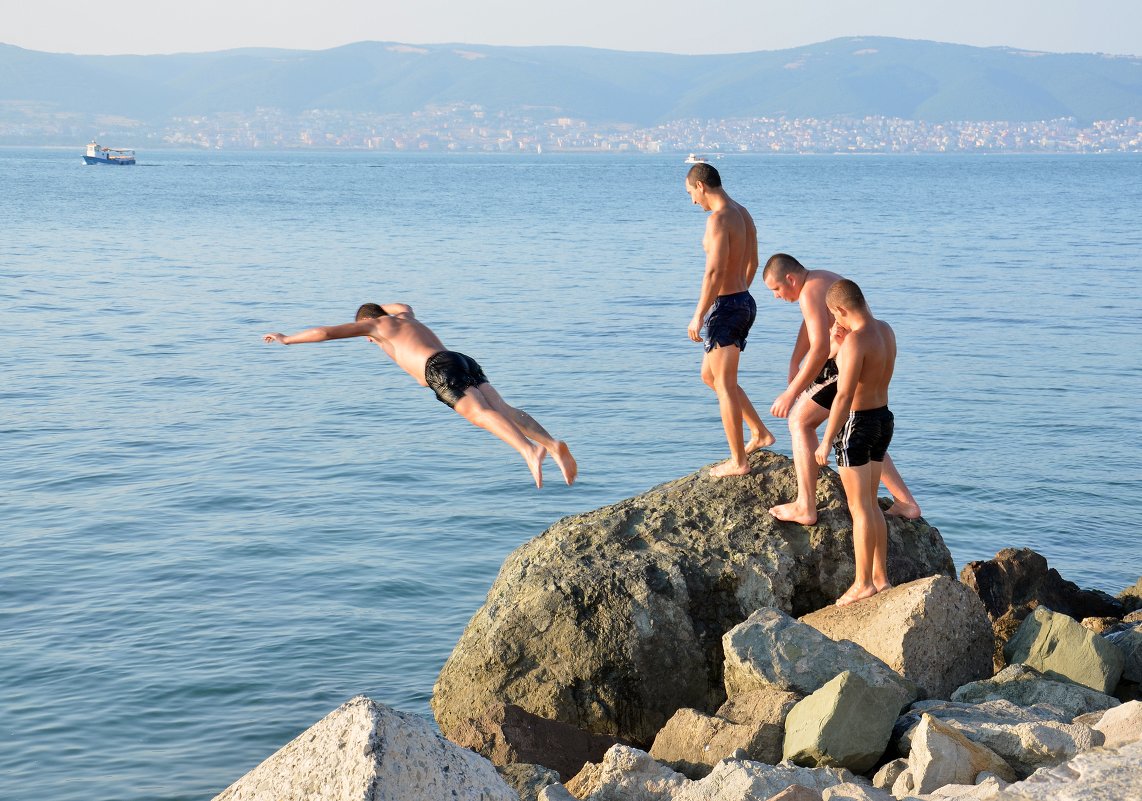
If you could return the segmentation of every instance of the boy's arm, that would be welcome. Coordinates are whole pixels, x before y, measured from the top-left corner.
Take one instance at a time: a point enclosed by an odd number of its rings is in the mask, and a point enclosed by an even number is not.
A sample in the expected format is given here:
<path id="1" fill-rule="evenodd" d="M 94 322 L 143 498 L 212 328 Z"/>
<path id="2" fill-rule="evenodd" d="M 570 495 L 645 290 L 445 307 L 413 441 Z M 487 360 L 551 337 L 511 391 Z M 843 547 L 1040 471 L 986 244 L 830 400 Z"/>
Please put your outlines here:
<path id="1" fill-rule="evenodd" d="M 818 465 L 827 466 L 829 454 L 833 442 L 849 415 L 863 362 L 864 354 L 857 346 L 856 341 L 848 337 L 841 345 L 837 360 L 839 373 L 837 384 L 837 392 L 833 402 L 823 438 L 815 453 L 815 458 Z"/>
<path id="2" fill-rule="evenodd" d="M 812 297 L 806 297 L 806 290 L 802 294 L 803 325 L 795 345 L 794 356 L 790 364 L 791 377 L 787 388 L 775 401 L 771 408 L 771 413 L 777 417 L 786 418 L 800 394 L 811 385 L 814 379 L 820 372 L 829 356 L 831 340 L 829 333 L 829 314 L 824 304 L 815 302 Z M 794 367 L 799 364 L 799 368 L 794 373 Z"/>
<path id="3" fill-rule="evenodd" d="M 716 288 L 719 284 L 724 269 L 728 251 L 728 234 L 719 215 L 715 214 L 708 219 L 708 232 L 705 240 L 707 247 L 707 260 L 698 303 L 693 317 L 688 327 L 689 338 L 696 342 L 701 341 L 700 331 L 704 317 L 716 299 Z"/>
<path id="4" fill-rule="evenodd" d="M 279 333 L 266 333 L 263 338 L 265 343 L 276 342 L 286 345 L 321 342 L 331 340 L 373 335 L 375 328 L 375 320 L 362 320 L 356 322 L 333 326 L 315 327 L 290 335 L 283 335 Z"/>

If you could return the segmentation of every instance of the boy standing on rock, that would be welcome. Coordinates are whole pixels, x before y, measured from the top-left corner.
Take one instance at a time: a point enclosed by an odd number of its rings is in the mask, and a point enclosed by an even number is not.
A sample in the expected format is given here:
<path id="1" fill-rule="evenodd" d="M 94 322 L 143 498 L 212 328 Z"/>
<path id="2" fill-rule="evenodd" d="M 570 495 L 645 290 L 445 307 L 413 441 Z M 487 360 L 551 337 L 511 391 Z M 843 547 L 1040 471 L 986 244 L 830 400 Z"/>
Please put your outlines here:
<path id="1" fill-rule="evenodd" d="M 340 325 L 313 328 L 288 336 L 277 333 L 264 334 L 264 341 L 287 345 L 359 337 L 364 337 L 378 346 L 398 365 L 422 385 L 433 389 L 437 398 L 475 425 L 488 431 L 517 450 L 525 460 L 537 486 L 542 488 L 542 462 L 549 452 L 559 467 L 568 485 L 573 483 L 577 474 L 577 465 L 565 442 L 555 439 L 527 413 L 508 405 L 490 384 L 479 364 L 466 355 L 447 350 L 432 330 L 415 318 L 410 306 L 398 303 L 381 305 L 367 302 L 358 309 L 354 322 Z"/>
<path id="2" fill-rule="evenodd" d="M 748 290 L 758 266 L 756 226 L 748 211 L 724 192 L 718 170 L 708 163 L 697 163 L 687 174 L 684 186 L 693 203 L 709 213 L 703 240 L 706 265 L 697 307 L 688 327 L 688 337 L 695 342 L 702 342 L 701 329 L 706 328 L 701 375 L 704 382 L 717 393 L 722 421 L 731 457 L 710 469 L 710 476 L 716 478 L 750 473 L 748 454 L 775 441 L 738 383 L 738 363 L 756 314 L 756 303 Z M 743 418 L 751 431 L 749 443 L 743 443 L 742 428 Z"/>
<path id="3" fill-rule="evenodd" d="M 830 355 L 830 334 L 831 317 L 826 301 L 827 290 L 842 277 L 827 270 L 808 270 L 795 258 L 782 252 L 770 257 L 763 270 L 763 281 L 775 298 L 799 304 L 803 318 L 790 361 L 788 387 L 773 403 L 771 411 L 775 417 L 788 417 L 798 489 L 796 500 L 775 506 L 768 511 L 777 519 L 813 526 L 817 522 L 816 489 L 818 467 L 813 455 L 818 445 L 816 430 L 827 418 L 836 392 L 837 365 Z M 887 513 L 913 519 L 921 516 L 920 508 L 892 462 L 891 457 L 885 457 L 882 479 L 895 500 Z"/>
<path id="4" fill-rule="evenodd" d="M 877 501 L 877 491 L 886 454 L 893 432 L 893 415 L 888 406 L 888 388 L 894 369 L 896 342 L 893 330 L 887 323 L 874 318 L 859 287 L 852 281 L 841 279 L 831 285 L 826 294 L 827 308 L 834 317 L 838 340 L 836 392 L 822 441 L 815 452 L 815 463 L 821 467 L 827 465 L 830 446 L 835 448 L 838 470 L 846 495 L 853 522 L 855 582 L 835 603 L 844 606 L 873 595 L 890 587 L 887 575 L 887 525 Z"/>

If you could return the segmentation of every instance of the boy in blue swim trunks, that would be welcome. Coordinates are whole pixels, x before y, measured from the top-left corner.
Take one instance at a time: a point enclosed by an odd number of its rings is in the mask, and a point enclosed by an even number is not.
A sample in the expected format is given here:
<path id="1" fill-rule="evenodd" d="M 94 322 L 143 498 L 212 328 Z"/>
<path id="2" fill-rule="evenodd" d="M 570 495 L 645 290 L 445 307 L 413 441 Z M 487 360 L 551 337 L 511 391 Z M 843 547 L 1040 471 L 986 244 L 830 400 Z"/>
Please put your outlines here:
<path id="1" fill-rule="evenodd" d="M 278 333 L 264 334 L 264 341 L 288 345 L 358 337 L 364 337 L 381 348 L 393 361 L 421 384 L 433 390 L 437 398 L 473 424 L 488 431 L 517 450 L 525 460 L 537 486 L 542 488 L 542 462 L 549 453 L 560 469 L 568 486 L 573 483 L 577 474 L 577 465 L 566 443 L 553 437 L 527 413 L 507 404 L 489 382 L 479 364 L 471 357 L 447 349 L 431 329 L 415 317 L 410 306 L 399 303 L 384 304 L 366 303 L 359 308 L 354 322 L 335 326 L 316 327 L 288 336 Z"/>
<path id="2" fill-rule="evenodd" d="M 703 241 L 706 258 L 706 266 L 697 307 L 688 327 L 688 337 L 700 343 L 703 324 L 706 332 L 701 373 L 703 381 L 717 393 L 723 426 L 730 450 L 730 458 L 710 469 L 712 478 L 749 474 L 748 453 L 774 443 L 774 437 L 762 422 L 749 399 L 738 383 L 738 363 L 756 314 L 756 305 L 748 290 L 759 265 L 756 226 L 745 207 L 731 199 L 722 187 L 719 173 L 712 165 L 700 163 L 693 166 L 685 179 L 686 189 L 693 203 L 709 213 Z M 751 440 L 743 442 L 742 421 L 750 428 Z"/>
<path id="3" fill-rule="evenodd" d="M 855 581 L 835 603 L 844 606 L 873 595 L 890 587 L 887 575 L 887 524 L 876 498 L 886 453 L 893 435 L 893 416 L 888 407 L 888 388 L 893 373 L 896 354 L 896 340 L 891 326 L 873 316 L 859 287 L 851 280 L 841 279 L 831 285 L 826 294 L 826 305 L 835 319 L 834 338 L 838 340 L 836 390 L 823 439 L 815 452 L 816 464 L 827 465 L 830 447 L 834 448 L 853 523 Z"/>

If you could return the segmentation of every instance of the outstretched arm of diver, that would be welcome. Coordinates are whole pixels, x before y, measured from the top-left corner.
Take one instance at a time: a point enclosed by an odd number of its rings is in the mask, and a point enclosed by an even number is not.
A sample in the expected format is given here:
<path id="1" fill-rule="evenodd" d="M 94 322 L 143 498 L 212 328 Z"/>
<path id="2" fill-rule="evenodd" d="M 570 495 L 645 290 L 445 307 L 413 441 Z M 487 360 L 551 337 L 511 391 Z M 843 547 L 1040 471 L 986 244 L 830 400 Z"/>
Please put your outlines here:
<path id="1" fill-rule="evenodd" d="M 265 343 L 277 342 L 286 345 L 321 342 L 323 341 L 373 335 L 375 325 L 375 320 L 363 320 L 356 322 L 333 326 L 315 327 L 290 335 L 283 335 L 279 333 L 267 333 L 262 337 Z"/>

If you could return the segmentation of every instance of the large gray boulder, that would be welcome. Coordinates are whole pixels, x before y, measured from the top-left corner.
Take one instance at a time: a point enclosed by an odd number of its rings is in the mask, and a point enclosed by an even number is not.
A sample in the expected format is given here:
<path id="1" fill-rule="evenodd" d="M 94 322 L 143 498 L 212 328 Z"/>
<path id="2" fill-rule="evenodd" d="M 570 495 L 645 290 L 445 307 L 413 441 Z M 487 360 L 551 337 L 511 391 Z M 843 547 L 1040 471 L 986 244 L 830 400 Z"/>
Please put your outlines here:
<path id="1" fill-rule="evenodd" d="M 585 763 L 600 761 L 603 755 L 617 741 L 613 737 L 586 732 L 564 723 L 541 718 L 517 706 L 497 703 L 492 705 L 479 717 L 466 720 L 454 730 L 450 739 L 457 744 L 481 754 L 497 766 L 506 766 L 514 763 L 539 764 L 554 770 L 565 780 L 578 773 Z"/>
<path id="2" fill-rule="evenodd" d="M 751 455 L 751 475 L 714 481 L 705 469 L 614 505 L 561 520 L 508 557 L 482 608 L 476 612 L 436 682 L 431 708 L 446 736 L 466 717 L 498 700 L 588 730 L 647 745 L 676 709 L 688 707 L 709 713 L 724 701 L 721 636 L 757 608 L 772 606 L 799 615 L 829 603 L 846 589 L 853 577 L 851 522 L 837 474 L 825 469 L 818 484 L 819 524 L 808 527 L 774 520 L 765 509 L 795 493 L 791 459 L 761 450 Z M 889 521 L 889 574 L 895 584 L 938 573 L 954 575 L 953 563 L 938 531 L 922 521 Z"/>
<path id="3" fill-rule="evenodd" d="M 842 607 L 830 606 L 804 616 L 800 619 L 835 641 L 848 640 L 858 645 L 916 684 L 923 698 L 948 698 L 955 689 L 966 683 L 991 676 L 994 639 L 991 622 L 977 594 L 965 585 L 947 576 L 932 576 L 898 586 L 857 603 Z"/>
<path id="4" fill-rule="evenodd" d="M 1003 649 L 1008 663 L 1023 663 L 1041 672 L 1048 677 L 1068 680 L 1106 694 L 1113 692 L 1122 674 L 1124 659 L 1119 649 L 1102 637 L 1092 632 L 1067 615 L 1052 612 L 1044 607 L 1038 607 L 1023 621 L 1015 635 Z"/>
<path id="5" fill-rule="evenodd" d="M 707 775 L 717 763 L 742 750 L 750 760 L 773 764 L 781 761 L 785 720 L 789 712 L 801 698 L 799 694 L 772 688 L 765 688 L 730 699 L 712 716 L 690 709 L 678 710 L 656 737 L 649 753 L 653 758 L 694 779 Z"/>
<path id="6" fill-rule="evenodd" d="M 810 625 L 795 620 L 778 609 L 764 608 L 756 611 L 746 620 L 726 633 L 724 640 L 725 665 L 724 676 L 726 691 L 730 698 L 762 688 L 773 687 L 806 695 L 817 690 L 842 672 L 851 671 L 872 686 L 893 688 L 900 699 L 895 712 L 919 696 L 916 687 L 882 661 L 852 642 L 832 640 Z"/>
<path id="7" fill-rule="evenodd" d="M 786 719 L 783 759 L 799 765 L 811 767 L 843 767 L 861 774 L 874 767 L 888 744 L 898 712 L 899 695 L 894 687 L 874 687 L 853 673 L 845 671 L 794 706 Z"/>
<path id="8" fill-rule="evenodd" d="M 442 738 L 424 719 L 396 711 L 361 695 L 350 700 L 319 721 L 214 798 L 218 801 L 377 801 L 518 801 L 518 796 L 487 760 Z"/>
<path id="9" fill-rule="evenodd" d="M 1051 680 L 1035 669 L 1023 664 L 1015 664 L 1009 666 L 992 678 L 970 683 L 959 688 L 950 696 L 952 701 L 975 704 L 996 700 L 1006 700 L 1018 706 L 1027 707 L 1043 704 L 1058 708 L 1066 718 L 1072 719 L 1078 716 L 1119 706 L 1119 700 L 1109 695 L 1069 681 Z"/>

